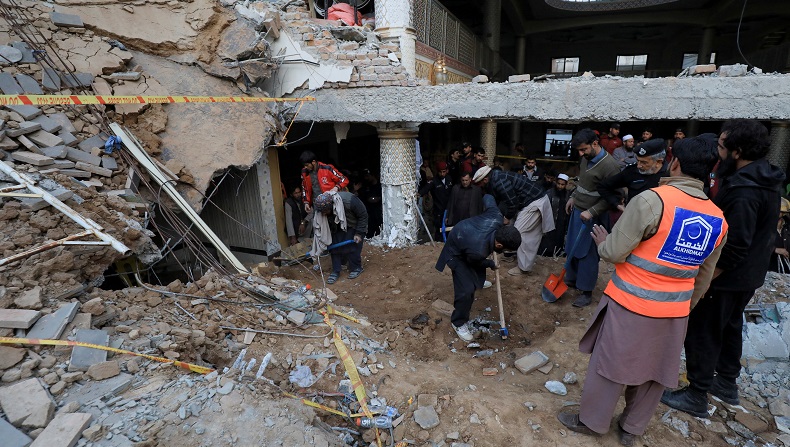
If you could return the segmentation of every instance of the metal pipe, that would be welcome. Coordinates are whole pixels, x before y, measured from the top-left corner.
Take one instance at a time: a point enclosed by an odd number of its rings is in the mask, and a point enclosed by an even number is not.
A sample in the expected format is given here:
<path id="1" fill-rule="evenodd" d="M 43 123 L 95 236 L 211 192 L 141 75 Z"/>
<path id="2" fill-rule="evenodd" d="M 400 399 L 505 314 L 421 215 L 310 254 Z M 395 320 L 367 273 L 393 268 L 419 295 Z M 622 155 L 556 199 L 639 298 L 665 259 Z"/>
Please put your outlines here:
<path id="1" fill-rule="evenodd" d="M 15 254 L 6 258 L 0 259 L 0 266 L 2 266 L 28 257 L 35 254 L 51 249 L 64 244 L 69 241 L 94 234 L 95 234 L 95 230 L 86 230 L 86 231 L 68 236 L 62 239 L 49 242 L 32 248 L 23 252 Z M 4 164 L 1 161 L 0 164 Z"/>
<path id="2" fill-rule="evenodd" d="M 26 175 L 18 172 L 11 167 L 4 163 L 0 162 L 0 171 L 12 178 L 19 184 L 24 186 L 33 193 L 40 194 L 44 200 L 59 211 L 67 216 L 80 226 L 92 232 L 95 236 L 103 241 L 107 242 L 117 251 L 125 256 L 131 255 L 132 250 L 121 242 L 111 236 L 101 232 L 102 227 L 89 219 L 85 218 L 44 189 L 35 185 L 34 181 Z"/>

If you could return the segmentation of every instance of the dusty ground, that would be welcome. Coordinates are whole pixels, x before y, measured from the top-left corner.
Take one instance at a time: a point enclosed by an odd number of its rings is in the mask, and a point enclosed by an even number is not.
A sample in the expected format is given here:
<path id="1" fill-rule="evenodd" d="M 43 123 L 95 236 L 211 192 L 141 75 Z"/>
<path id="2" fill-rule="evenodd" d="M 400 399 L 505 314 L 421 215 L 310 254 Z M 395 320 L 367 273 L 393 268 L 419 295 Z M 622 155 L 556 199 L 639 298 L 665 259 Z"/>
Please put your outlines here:
<path id="1" fill-rule="evenodd" d="M 576 310 L 570 304 L 573 288 L 555 304 L 544 303 L 539 297 L 542 284 L 549 272 L 560 272 L 563 259 L 540 258 L 532 275 L 518 278 L 507 275 L 506 270 L 514 264 L 503 264 L 502 285 L 505 313 L 510 335 L 509 340 L 500 340 L 497 325 L 481 341 L 481 349 L 467 349 L 453 333 L 447 316 L 440 315 L 431 305 L 437 298 L 452 303 L 452 284 L 449 272 L 439 273 L 433 267 L 441 247 L 422 246 L 388 251 L 369 246 L 364 249 L 364 274 L 354 281 L 348 280 L 345 272 L 332 288 L 338 296 L 337 304 L 353 307 L 372 321 L 375 331 L 391 341 L 392 355 L 378 355 L 379 362 L 394 361 L 397 366 L 365 379 L 366 384 L 376 384 L 379 395 L 386 396 L 389 403 L 404 411 L 407 399 L 422 393 L 440 395 L 441 424 L 429 432 L 422 431 L 410 418 L 406 419 L 405 438 L 410 439 L 426 439 L 440 444 L 448 433 L 459 432 L 462 441 L 479 446 L 517 445 L 613 445 L 618 443 L 613 432 L 597 439 L 581 436 L 563 429 L 555 417 L 559 409 L 579 401 L 588 358 L 577 351 L 577 344 L 596 306 Z M 642 445 L 727 445 L 721 435 L 708 430 L 700 420 L 672 412 L 672 417 L 689 423 L 689 438 L 660 422 L 668 407 L 660 405 L 646 435 L 641 440 Z M 546 375 L 536 371 L 526 376 L 513 367 L 514 360 L 535 350 L 540 350 L 550 357 L 555 367 Z M 478 293 L 471 315 L 497 321 L 496 287 Z M 566 372 L 576 372 L 580 383 L 568 386 L 568 396 L 550 394 L 543 386 L 547 380 L 561 380 Z M 304 267 L 281 268 L 281 274 L 316 284 L 315 274 Z M 430 315 L 430 322 L 416 332 L 407 328 L 412 320 L 422 314 Z M 611 266 L 602 263 L 601 275 L 595 295 L 597 299 L 611 272 Z M 496 376 L 482 376 L 482 368 L 495 367 L 499 370 Z M 745 407 L 772 419 L 766 411 L 746 402 Z M 476 358 L 475 353 L 492 348 L 495 354 L 484 358 Z M 526 402 L 532 402 L 533 410 L 527 409 Z M 327 258 L 322 263 L 326 269 L 330 262 Z M 711 420 L 722 422 L 718 415 Z"/>

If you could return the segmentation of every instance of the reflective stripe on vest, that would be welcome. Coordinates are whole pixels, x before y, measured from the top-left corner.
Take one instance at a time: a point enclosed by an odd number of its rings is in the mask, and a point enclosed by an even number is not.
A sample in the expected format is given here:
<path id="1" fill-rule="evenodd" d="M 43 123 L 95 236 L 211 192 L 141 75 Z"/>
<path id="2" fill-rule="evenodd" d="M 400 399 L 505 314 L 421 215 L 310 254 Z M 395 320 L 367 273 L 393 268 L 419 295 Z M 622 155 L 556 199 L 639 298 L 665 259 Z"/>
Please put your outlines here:
<path id="1" fill-rule="evenodd" d="M 695 198 L 673 186 L 665 185 L 652 189 L 662 201 L 663 209 L 661 220 L 655 234 L 647 240 L 642 241 L 622 263 L 616 264 L 616 270 L 604 292 L 624 307 L 640 315 L 659 318 L 685 317 L 689 314 L 690 304 L 699 267 L 721 241 L 727 230 L 727 225 L 722 212 L 710 200 Z"/>

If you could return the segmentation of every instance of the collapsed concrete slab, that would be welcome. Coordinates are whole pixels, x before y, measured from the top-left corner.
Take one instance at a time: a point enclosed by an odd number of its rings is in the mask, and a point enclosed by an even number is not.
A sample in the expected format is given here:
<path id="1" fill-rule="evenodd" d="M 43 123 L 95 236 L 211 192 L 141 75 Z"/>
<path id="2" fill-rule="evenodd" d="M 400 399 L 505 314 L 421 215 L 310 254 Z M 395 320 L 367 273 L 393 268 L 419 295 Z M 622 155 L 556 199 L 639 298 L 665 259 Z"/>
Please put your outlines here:
<path id="1" fill-rule="evenodd" d="M 0 404 L 9 422 L 16 426 L 34 428 L 45 427 L 52 416 L 55 408 L 55 403 L 38 378 L 31 378 L 0 389 Z"/>

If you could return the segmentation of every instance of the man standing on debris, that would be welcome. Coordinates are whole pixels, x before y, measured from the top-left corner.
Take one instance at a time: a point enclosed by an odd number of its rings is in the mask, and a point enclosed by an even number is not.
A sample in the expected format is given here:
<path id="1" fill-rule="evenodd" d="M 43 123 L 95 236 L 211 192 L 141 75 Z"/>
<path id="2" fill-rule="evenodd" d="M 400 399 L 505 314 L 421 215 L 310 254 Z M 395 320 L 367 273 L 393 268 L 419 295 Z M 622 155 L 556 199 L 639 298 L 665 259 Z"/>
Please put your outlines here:
<path id="1" fill-rule="evenodd" d="M 322 193 L 330 191 L 336 192 L 348 185 L 349 181 L 340 171 L 330 164 L 325 164 L 317 161 L 314 153 L 310 151 L 305 151 L 300 156 L 300 161 L 303 165 L 302 174 L 302 179 L 303 201 L 305 204 L 305 208 L 308 213 L 312 211 L 312 205 L 315 198 Z"/>
<path id="2" fill-rule="evenodd" d="M 285 201 L 285 215 L 287 235 L 289 240 L 289 245 L 293 246 L 297 244 L 300 236 L 310 237 L 309 231 L 313 230 L 311 225 L 309 225 L 308 214 L 305 209 L 305 205 L 302 201 L 302 189 L 298 186 L 292 188 L 291 192 Z"/>
<path id="3" fill-rule="evenodd" d="M 368 215 L 364 203 L 350 192 L 342 191 L 336 194 L 342 200 L 342 210 L 338 209 L 339 205 L 334 199 L 332 193 L 324 193 L 318 196 L 315 201 L 315 210 L 327 217 L 333 245 L 351 240 L 352 243 L 335 248 L 330 251 L 332 263 L 332 272 L 327 279 L 327 284 L 334 284 L 339 278 L 344 258 L 348 259 L 349 279 L 356 279 L 363 271 L 361 253 L 364 241 L 368 228 Z M 344 214 L 346 226 L 344 231 L 342 225 L 342 219 L 334 218 L 340 215 L 341 210 Z"/>
<path id="4" fill-rule="evenodd" d="M 572 138 L 571 145 L 581 156 L 580 172 L 575 189 L 565 207 L 570 217 L 565 249 L 571 258 L 564 281 L 568 286 L 578 288 L 581 293 L 572 304 L 576 307 L 586 307 L 591 303 L 593 290 L 598 278 L 599 256 L 589 232 L 593 225 L 608 225 L 608 214 L 609 204 L 598 194 L 598 187 L 602 180 L 620 172 L 617 162 L 599 144 L 598 137 L 593 130 L 586 128 L 581 130 Z"/>
<path id="5" fill-rule="evenodd" d="M 496 170 L 485 166 L 480 168 L 473 178 L 473 182 L 492 193 L 504 215 L 505 224 L 512 224 L 519 232 L 521 236 L 521 242 L 517 252 L 518 265 L 508 271 L 508 275 L 517 276 L 530 273 L 534 265 L 543 234 L 555 229 L 550 203 L 540 183 L 527 180 L 525 176 L 516 173 Z"/>
<path id="6" fill-rule="evenodd" d="M 573 431 L 594 435 L 606 433 L 624 386 L 626 406 L 617 424 L 621 445 L 632 446 L 636 436 L 642 435 L 654 413 L 665 387 L 676 386 L 683 339 L 691 306 L 702 296 L 709 285 L 727 233 L 727 223 L 721 210 L 710 201 L 703 192 L 703 181 L 708 177 L 713 154 L 704 148 L 703 140 L 687 141 L 677 147 L 676 157 L 670 164 L 670 177 L 661 179 L 659 186 L 637 195 L 609 234 L 600 224 L 593 227 L 592 237 L 602 258 L 615 264 L 615 269 L 589 327 L 579 343 L 580 351 L 591 354 L 578 414 L 565 410 L 557 414 L 560 422 Z"/>
<path id="7" fill-rule="evenodd" d="M 468 324 L 475 291 L 484 285 L 486 268 L 497 269 L 494 261 L 487 258 L 495 251 L 500 254 L 503 250 L 516 250 L 521 243 L 521 236 L 516 228 L 503 225 L 503 217 L 492 196 L 486 194 L 483 198 L 484 212 L 478 216 L 463 220 L 457 224 L 449 235 L 435 267 L 441 273 L 447 265 L 452 272 L 454 291 L 454 310 L 451 316 L 451 324 L 458 336 L 465 342 L 471 342 L 474 338 L 474 331 Z"/>
<path id="8" fill-rule="evenodd" d="M 663 168 L 666 153 L 664 149 L 664 139 L 657 138 L 640 144 L 635 151 L 637 155 L 635 164 L 626 167 L 623 171 L 604 179 L 599 183 L 598 191 L 614 210 L 615 207 L 620 211 L 624 211 L 623 197 L 619 191 L 623 188 L 627 188 L 626 204 L 634 197 L 640 193 L 654 187 L 658 186 L 660 178 L 667 175 Z"/>
<path id="9" fill-rule="evenodd" d="M 718 140 L 719 170 L 723 181 L 714 201 L 722 210 L 731 227 L 726 244 L 716 266 L 715 278 L 705 296 L 691 312 L 685 342 L 687 377 L 690 383 L 688 387 L 675 391 L 666 391 L 661 401 L 671 407 L 702 418 L 707 418 L 707 392 L 734 406 L 739 402 L 736 380 L 739 376 L 741 367 L 743 311 L 757 288 L 763 285 L 774 244 L 780 209 L 780 192 L 785 176 L 782 170 L 770 164 L 766 158 L 770 144 L 768 130 L 756 120 L 736 119 L 724 123 Z M 683 139 L 673 148 L 676 157 L 681 143 L 689 139 Z"/>

